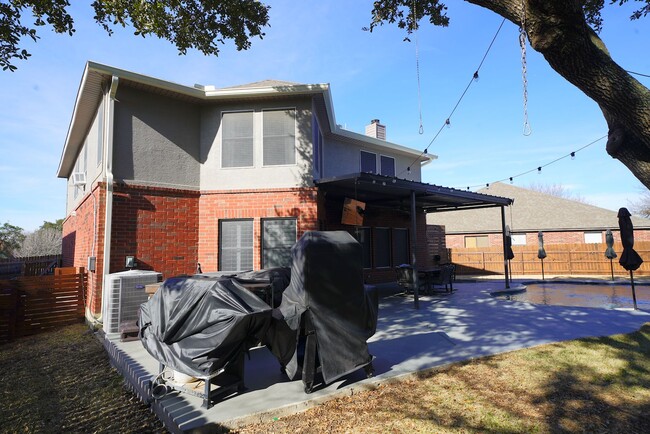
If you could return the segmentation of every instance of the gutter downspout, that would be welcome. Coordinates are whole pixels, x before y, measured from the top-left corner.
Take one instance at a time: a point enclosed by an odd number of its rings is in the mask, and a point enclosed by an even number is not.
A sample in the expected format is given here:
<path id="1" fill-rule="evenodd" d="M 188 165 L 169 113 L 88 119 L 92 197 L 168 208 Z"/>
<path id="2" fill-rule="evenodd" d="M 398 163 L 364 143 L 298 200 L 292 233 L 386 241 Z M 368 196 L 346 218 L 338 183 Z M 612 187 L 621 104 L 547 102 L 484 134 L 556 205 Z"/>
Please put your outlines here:
<path id="1" fill-rule="evenodd" d="M 102 275 L 102 318 L 105 311 L 107 299 L 107 276 L 110 271 L 112 219 L 113 195 L 113 185 L 114 179 L 112 171 L 113 146 L 114 108 L 115 98 L 119 83 L 119 78 L 113 75 L 112 78 L 107 100 L 106 120 L 105 124 L 106 132 L 106 138 L 104 150 L 104 169 L 106 185 L 106 199 L 105 212 L 104 235 L 104 245 Z"/>

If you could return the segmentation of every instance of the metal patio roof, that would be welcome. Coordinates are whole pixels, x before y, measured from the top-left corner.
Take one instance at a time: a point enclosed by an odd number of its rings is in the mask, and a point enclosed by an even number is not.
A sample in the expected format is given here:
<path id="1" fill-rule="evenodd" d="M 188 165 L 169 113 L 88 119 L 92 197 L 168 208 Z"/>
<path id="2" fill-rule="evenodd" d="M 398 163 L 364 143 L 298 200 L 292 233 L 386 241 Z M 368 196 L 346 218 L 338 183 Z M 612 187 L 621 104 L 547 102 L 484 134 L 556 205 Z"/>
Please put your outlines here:
<path id="1" fill-rule="evenodd" d="M 317 180 L 313 180 L 315 184 L 329 195 L 336 197 L 346 197 L 355 199 L 374 206 L 409 209 L 411 202 L 411 194 L 414 193 L 416 207 L 421 208 L 426 212 L 436 212 L 508 206 L 513 203 L 513 199 L 462 190 L 415 181 L 368 173 L 354 173 L 352 174 Z"/>

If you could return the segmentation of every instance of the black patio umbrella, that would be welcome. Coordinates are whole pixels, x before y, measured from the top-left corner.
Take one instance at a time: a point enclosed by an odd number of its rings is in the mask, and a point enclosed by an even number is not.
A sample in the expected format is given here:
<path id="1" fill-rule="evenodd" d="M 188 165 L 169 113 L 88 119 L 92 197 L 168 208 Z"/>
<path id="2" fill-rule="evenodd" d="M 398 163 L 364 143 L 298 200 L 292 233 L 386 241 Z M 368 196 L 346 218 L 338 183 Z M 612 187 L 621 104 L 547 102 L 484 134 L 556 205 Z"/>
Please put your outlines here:
<path id="1" fill-rule="evenodd" d="M 619 262 L 621 266 L 630 272 L 631 285 L 633 298 L 634 308 L 636 311 L 637 307 L 633 273 L 634 270 L 638 269 L 643 262 L 643 260 L 633 248 L 634 246 L 634 238 L 633 225 L 631 221 L 631 215 L 626 208 L 620 208 L 618 214 L 620 233 L 623 249 Z"/>
<path id="2" fill-rule="evenodd" d="M 613 259 L 617 257 L 617 255 L 613 248 L 614 241 L 612 233 L 610 229 L 607 229 L 605 237 L 607 247 L 605 253 L 605 255 L 610 261 L 611 278 L 614 280 L 613 267 Z"/>
<path id="3" fill-rule="evenodd" d="M 541 261 L 542 279 L 545 280 L 544 273 L 544 260 L 547 256 L 544 247 L 543 232 L 539 231 L 538 234 L 538 257 Z"/>
<path id="4" fill-rule="evenodd" d="M 510 260 L 514 258 L 514 253 L 512 249 L 512 241 L 510 232 L 510 228 L 507 224 L 505 227 L 505 236 L 506 258 L 508 262 L 508 268 L 510 276 L 511 278 L 512 273 L 512 269 L 510 264 Z M 506 276 L 506 284 L 508 284 L 508 276 Z"/>

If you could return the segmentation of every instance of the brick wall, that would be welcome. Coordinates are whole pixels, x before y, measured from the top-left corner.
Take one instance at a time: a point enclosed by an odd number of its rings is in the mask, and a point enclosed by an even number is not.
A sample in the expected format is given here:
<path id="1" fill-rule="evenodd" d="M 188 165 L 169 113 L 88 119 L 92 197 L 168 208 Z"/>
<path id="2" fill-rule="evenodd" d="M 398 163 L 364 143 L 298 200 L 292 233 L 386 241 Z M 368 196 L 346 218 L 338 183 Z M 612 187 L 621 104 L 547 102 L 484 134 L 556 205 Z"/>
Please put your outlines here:
<path id="1" fill-rule="evenodd" d="M 89 256 L 96 256 L 96 272 L 89 271 L 86 292 L 86 306 L 92 313 L 99 313 L 101 309 L 101 304 L 103 257 L 106 185 L 104 183 L 96 183 L 92 188 L 92 192 L 85 196 L 74 211 L 63 223 L 62 244 L 62 267 L 86 267 Z"/>
<path id="2" fill-rule="evenodd" d="M 371 227 L 404 228 L 409 230 L 409 244 L 410 242 L 411 220 L 409 212 L 377 207 L 367 204 L 365 209 L 363 227 Z M 354 234 L 355 226 L 343 225 L 341 221 L 343 206 L 343 199 L 337 198 L 325 198 L 321 197 L 319 210 L 320 224 L 323 230 L 344 230 Z M 417 229 L 416 240 L 416 259 L 418 268 L 428 268 L 433 266 L 433 259 L 426 235 L 427 228 L 425 214 L 421 211 L 417 213 L 416 224 Z M 364 269 L 364 278 L 367 283 L 378 283 L 396 281 L 396 276 L 394 267 L 400 264 L 392 264 L 387 268 L 378 268 Z M 395 252 L 392 252 L 391 258 L 395 257 Z"/>
<path id="3" fill-rule="evenodd" d="M 115 184 L 113 199 L 110 273 L 125 271 L 125 256 L 135 256 L 138 269 L 159 271 L 166 278 L 182 274 L 194 274 L 198 259 L 198 243 L 199 191 Z"/>
<path id="4" fill-rule="evenodd" d="M 297 218 L 297 237 L 300 238 L 305 231 L 318 230 L 319 226 L 317 216 L 317 193 L 315 188 L 291 188 L 285 189 L 218 191 L 203 191 L 199 200 L 199 227 L 198 256 L 203 272 L 218 271 L 218 259 L 219 219 L 253 219 L 254 235 L 254 250 L 253 265 L 255 269 L 261 268 L 261 218 L 293 217 Z"/>

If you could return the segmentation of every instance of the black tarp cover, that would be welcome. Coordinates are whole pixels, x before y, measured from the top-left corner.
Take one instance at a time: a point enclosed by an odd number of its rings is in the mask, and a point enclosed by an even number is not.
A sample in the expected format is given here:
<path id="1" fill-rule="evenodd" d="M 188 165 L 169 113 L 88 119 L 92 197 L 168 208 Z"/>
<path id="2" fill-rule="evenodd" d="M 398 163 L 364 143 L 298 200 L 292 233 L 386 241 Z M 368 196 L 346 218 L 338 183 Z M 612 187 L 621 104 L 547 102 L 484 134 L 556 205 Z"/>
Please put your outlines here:
<path id="1" fill-rule="evenodd" d="M 237 283 L 228 278 L 206 277 L 200 275 L 191 277 L 180 277 L 167 279 L 149 301 L 141 305 L 139 320 L 141 342 L 149 353 L 160 362 L 179 372 L 196 377 L 205 377 L 215 373 L 263 339 L 271 320 L 271 309 L 268 305 Z"/>
<path id="2" fill-rule="evenodd" d="M 362 247 L 349 233 L 343 231 L 313 232 L 305 233 L 292 249 L 291 281 L 283 294 L 282 302 L 278 310 L 284 319 L 275 322 L 268 336 L 267 344 L 285 368 L 289 378 L 294 379 L 299 373 L 297 354 L 297 344 L 303 312 L 307 312 L 313 323 L 317 340 L 318 355 L 324 382 L 327 384 L 373 361 L 366 342 L 375 332 L 377 320 L 377 303 L 366 293 L 363 280 Z"/>

